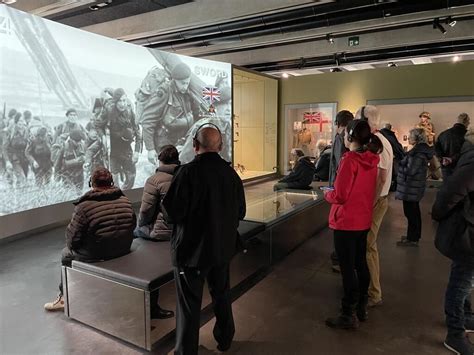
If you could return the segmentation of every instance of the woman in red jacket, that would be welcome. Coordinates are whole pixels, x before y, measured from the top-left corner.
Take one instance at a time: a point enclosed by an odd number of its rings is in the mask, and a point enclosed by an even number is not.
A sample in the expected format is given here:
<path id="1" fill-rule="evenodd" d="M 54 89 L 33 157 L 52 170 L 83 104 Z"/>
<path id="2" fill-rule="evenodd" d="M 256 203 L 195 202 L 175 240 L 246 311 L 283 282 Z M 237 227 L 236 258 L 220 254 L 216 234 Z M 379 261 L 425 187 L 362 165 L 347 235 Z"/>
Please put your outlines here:
<path id="1" fill-rule="evenodd" d="M 363 120 L 353 120 L 347 125 L 344 141 L 345 145 L 349 150 L 343 157 L 339 166 L 333 190 L 325 192 L 325 199 L 332 205 L 329 218 L 329 227 L 334 230 L 334 238 L 335 248 L 340 264 L 344 293 L 342 300 L 341 314 L 337 317 L 326 319 L 326 325 L 335 328 L 351 329 L 357 328 L 358 324 L 355 314 L 360 321 L 367 321 L 367 305 L 368 297 L 367 293 L 370 280 L 370 276 L 366 260 L 367 235 L 371 225 L 377 174 L 378 155 L 382 150 L 382 144 L 378 137 L 372 134 L 369 124 Z"/>

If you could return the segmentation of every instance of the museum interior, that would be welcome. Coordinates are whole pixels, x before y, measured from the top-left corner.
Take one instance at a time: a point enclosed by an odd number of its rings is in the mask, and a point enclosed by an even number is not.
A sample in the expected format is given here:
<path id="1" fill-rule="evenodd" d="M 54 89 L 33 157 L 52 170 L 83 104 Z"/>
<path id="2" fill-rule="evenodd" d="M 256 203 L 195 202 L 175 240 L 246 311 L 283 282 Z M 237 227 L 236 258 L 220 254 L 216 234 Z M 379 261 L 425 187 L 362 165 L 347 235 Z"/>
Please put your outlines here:
<path id="1" fill-rule="evenodd" d="M 228 267 L 228 294 L 231 300 L 235 333 L 228 347 L 217 344 L 216 295 L 204 286 L 200 315 L 195 322 L 199 330 L 198 354 L 465 354 L 474 354 L 474 315 L 470 307 L 470 291 L 474 284 L 474 0 L 399 1 L 395 0 L 98 0 L 0 0 L 0 354 L 196 354 L 179 347 L 187 315 L 179 302 L 185 270 L 176 266 L 173 252 L 181 246 L 179 221 L 173 226 L 166 210 L 166 191 L 148 184 L 165 169 L 164 151 L 171 145 L 180 164 L 168 178 L 172 189 L 186 168 L 198 163 L 204 132 L 219 130 L 219 153 L 231 175 L 243 183 L 245 211 L 236 232 L 240 244 Z M 89 260 L 78 258 L 79 232 L 70 232 L 86 213 L 79 209 L 96 189 L 96 172 L 105 167 L 112 185 L 131 206 L 135 215 L 126 254 Z M 363 251 L 341 247 L 344 235 L 363 234 Z M 168 239 L 153 238 L 160 217 L 170 226 Z M 151 194 L 155 202 L 148 225 L 144 221 L 145 199 Z M 367 121 L 368 139 L 355 136 L 360 121 Z M 101 228 L 79 225 L 90 240 Z M 446 251 L 442 241 L 449 233 L 456 256 Z M 369 215 L 366 227 L 347 227 L 342 220 L 359 225 Z M 65 250 L 72 252 L 72 261 L 65 265 Z M 357 294 L 358 301 L 349 304 L 349 295 Z M 381 142 L 383 149 L 371 150 L 374 143 Z M 349 167 L 354 158 L 360 170 Z M 225 211 L 228 202 L 217 207 Z M 116 215 L 113 224 L 122 225 Z"/>

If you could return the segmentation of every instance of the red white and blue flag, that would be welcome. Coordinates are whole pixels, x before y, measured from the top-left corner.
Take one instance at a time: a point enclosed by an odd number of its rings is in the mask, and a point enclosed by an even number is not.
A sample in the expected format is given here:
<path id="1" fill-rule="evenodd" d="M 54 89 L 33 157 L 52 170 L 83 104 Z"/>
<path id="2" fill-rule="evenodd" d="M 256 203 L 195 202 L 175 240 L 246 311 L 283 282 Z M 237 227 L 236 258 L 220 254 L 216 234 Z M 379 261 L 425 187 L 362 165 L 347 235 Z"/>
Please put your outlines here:
<path id="1" fill-rule="evenodd" d="M 330 123 L 330 121 L 326 119 L 325 115 L 321 112 L 319 111 L 315 111 L 317 112 L 311 111 L 313 112 L 304 112 L 303 117 L 303 123 L 308 124 L 319 124 L 321 133 L 323 130 L 323 125 L 326 123 Z"/>
<path id="2" fill-rule="evenodd" d="M 219 89 L 217 87 L 205 86 L 202 91 L 203 99 L 207 101 L 209 101 L 210 104 L 212 104 L 216 101 L 220 101 L 220 97 L 221 93 Z"/>

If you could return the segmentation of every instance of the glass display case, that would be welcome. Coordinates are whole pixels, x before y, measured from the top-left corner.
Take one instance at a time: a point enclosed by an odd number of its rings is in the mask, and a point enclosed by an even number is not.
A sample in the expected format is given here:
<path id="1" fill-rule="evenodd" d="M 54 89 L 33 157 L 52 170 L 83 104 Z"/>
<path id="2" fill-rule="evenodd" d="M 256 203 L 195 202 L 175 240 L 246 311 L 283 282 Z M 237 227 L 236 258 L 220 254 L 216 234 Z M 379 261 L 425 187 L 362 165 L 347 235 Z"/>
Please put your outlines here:
<path id="1" fill-rule="evenodd" d="M 246 220 L 269 224 L 277 222 L 281 218 L 294 212 L 308 207 L 316 201 L 320 201 L 323 199 L 323 195 L 313 191 L 292 192 L 282 191 L 278 191 L 252 200 L 252 201 L 247 202 L 247 209 Z"/>

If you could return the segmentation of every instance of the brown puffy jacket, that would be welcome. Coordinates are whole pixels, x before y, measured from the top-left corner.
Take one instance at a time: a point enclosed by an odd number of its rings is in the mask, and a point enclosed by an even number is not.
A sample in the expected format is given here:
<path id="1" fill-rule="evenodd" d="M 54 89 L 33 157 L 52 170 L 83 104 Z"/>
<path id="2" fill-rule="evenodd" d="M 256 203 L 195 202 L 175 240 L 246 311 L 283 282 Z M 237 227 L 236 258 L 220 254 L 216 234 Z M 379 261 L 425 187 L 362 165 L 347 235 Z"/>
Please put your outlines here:
<path id="1" fill-rule="evenodd" d="M 136 217 L 130 201 L 122 192 L 119 188 L 114 187 L 104 190 L 92 190 L 83 195 L 75 204 L 75 208 L 72 219 L 67 228 L 66 233 L 66 238 L 67 246 L 75 252 L 81 260 L 106 260 L 118 257 L 129 253 L 131 244 L 133 239 L 133 233 L 136 223 Z"/>
<path id="2" fill-rule="evenodd" d="M 175 170 L 178 165 L 173 164 L 159 166 L 155 174 L 148 178 L 145 184 L 143 194 L 141 206 L 138 221 L 138 226 L 140 231 L 139 235 L 148 238 L 155 240 L 170 240 L 173 226 L 165 222 L 161 209 L 161 202 L 168 190 Z"/>

